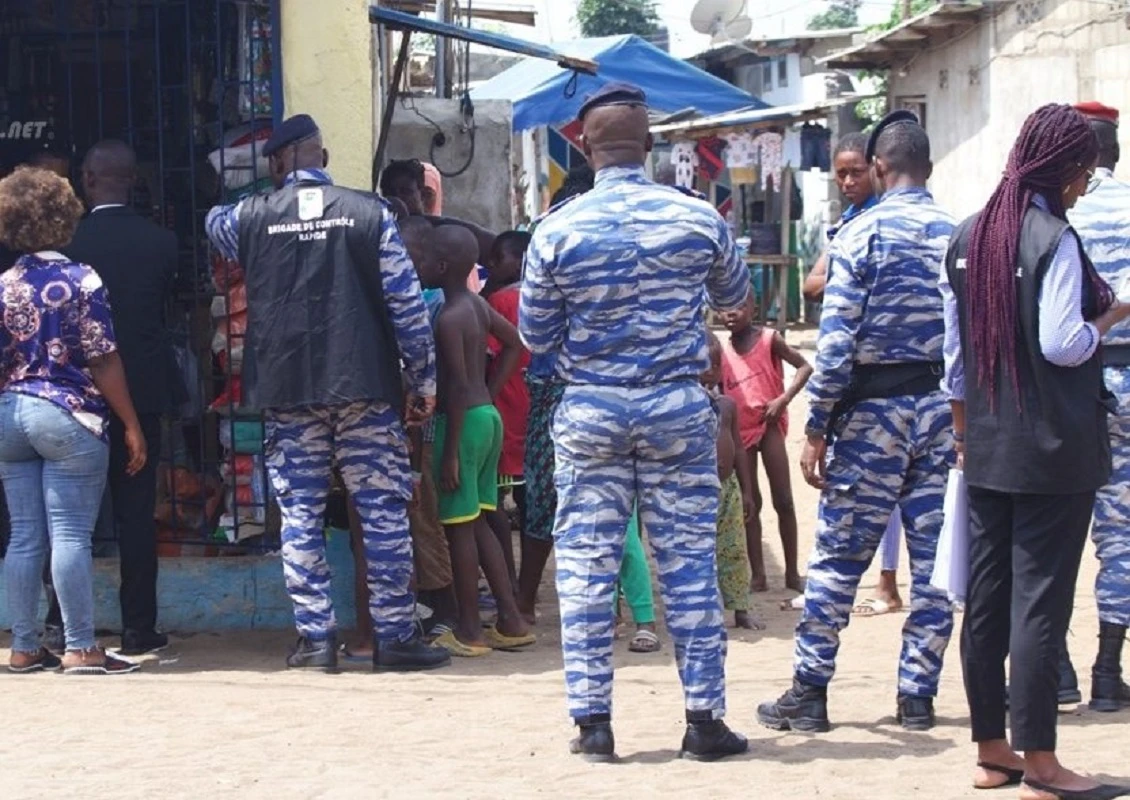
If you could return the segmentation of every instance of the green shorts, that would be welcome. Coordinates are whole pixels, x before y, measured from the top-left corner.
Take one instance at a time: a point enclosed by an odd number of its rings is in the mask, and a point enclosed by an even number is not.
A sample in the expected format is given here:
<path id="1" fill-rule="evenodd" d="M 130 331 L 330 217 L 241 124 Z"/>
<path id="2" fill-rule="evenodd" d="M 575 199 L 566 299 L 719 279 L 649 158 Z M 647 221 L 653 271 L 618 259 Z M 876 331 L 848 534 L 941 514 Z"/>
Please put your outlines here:
<path id="1" fill-rule="evenodd" d="M 465 523 L 477 519 L 483 510 L 492 511 L 497 508 L 499 490 L 498 485 L 498 466 L 503 440 L 503 428 L 501 416 L 494 405 L 481 405 L 466 410 L 458 452 L 460 484 L 456 492 L 448 493 L 441 488 L 442 464 L 447 431 L 447 415 L 438 415 L 436 419 L 434 453 L 434 470 L 437 486 L 439 518 L 444 525 Z"/>

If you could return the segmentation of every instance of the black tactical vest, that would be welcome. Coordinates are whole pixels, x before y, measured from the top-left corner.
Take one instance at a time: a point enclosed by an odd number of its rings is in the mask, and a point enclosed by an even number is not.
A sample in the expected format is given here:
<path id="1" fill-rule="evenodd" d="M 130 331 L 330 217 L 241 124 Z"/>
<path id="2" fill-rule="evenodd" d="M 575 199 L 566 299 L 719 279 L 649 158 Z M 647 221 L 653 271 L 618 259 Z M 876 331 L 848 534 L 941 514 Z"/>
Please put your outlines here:
<path id="1" fill-rule="evenodd" d="M 1039 290 L 1062 235 L 1076 236 L 1067 223 L 1037 208 L 1030 208 L 1025 217 L 1020 240 L 1016 278 L 1017 327 L 1015 342 L 1019 400 L 1012 380 L 999 364 L 991 382 L 996 400 L 990 407 L 989 385 L 979 385 L 976 360 L 970 346 L 971 339 L 966 298 L 966 258 L 969 235 L 976 217 L 966 220 L 956 229 L 946 260 L 947 273 L 958 302 L 965 377 L 966 417 L 965 477 L 968 485 L 1010 493 L 1069 494 L 1095 491 L 1107 482 L 1112 471 L 1100 350 L 1079 367 L 1058 367 L 1043 357 L 1039 340 Z"/>
<path id="2" fill-rule="evenodd" d="M 268 195 L 253 196 L 242 203 L 239 220 L 239 260 L 245 272 L 248 308 L 248 322 L 243 365 L 243 403 L 253 409 L 291 409 L 315 405 L 337 405 L 363 401 L 381 401 L 399 409 L 403 402 L 398 343 L 383 295 L 379 249 L 381 238 L 382 202 L 374 195 L 325 184 L 298 182 Z"/>

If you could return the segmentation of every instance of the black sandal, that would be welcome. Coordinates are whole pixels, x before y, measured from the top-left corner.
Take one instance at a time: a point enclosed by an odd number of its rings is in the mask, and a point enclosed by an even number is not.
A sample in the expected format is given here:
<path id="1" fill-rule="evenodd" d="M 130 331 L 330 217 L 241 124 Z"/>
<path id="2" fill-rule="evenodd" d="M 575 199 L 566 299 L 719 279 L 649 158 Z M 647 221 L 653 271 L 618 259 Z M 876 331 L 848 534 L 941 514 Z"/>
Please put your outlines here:
<path id="1" fill-rule="evenodd" d="M 1054 787 L 1029 778 L 1022 781 L 1025 785 L 1032 789 L 1050 794 L 1062 800 L 1111 800 L 1117 798 L 1130 796 L 1130 787 L 1124 787 L 1112 785 L 1100 785 L 1090 790 L 1069 790 Z"/>
<path id="2" fill-rule="evenodd" d="M 45 648 L 41 648 L 36 656 L 35 660 L 21 667 L 16 667 L 9 663 L 8 672 L 15 674 L 29 674 L 44 671 L 57 671 L 61 668 L 62 664 L 61 660 L 51 652 Z"/>

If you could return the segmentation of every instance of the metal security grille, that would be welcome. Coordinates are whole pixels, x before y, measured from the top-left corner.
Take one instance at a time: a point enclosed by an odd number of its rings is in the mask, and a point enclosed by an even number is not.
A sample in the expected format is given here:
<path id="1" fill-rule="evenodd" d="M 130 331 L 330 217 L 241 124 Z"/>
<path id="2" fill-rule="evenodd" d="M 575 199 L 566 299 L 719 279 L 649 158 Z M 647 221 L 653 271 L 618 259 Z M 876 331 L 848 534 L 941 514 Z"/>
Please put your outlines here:
<path id="1" fill-rule="evenodd" d="M 169 314 L 191 401 L 167 426 L 159 496 L 160 539 L 164 555 L 209 553 L 230 545 L 250 549 L 272 547 L 262 457 L 252 452 L 263 444 L 259 419 L 238 414 L 238 361 L 243 342 L 230 265 L 214 261 L 203 232 L 204 215 L 218 201 L 230 202 L 260 185 L 256 149 L 281 111 L 278 0 L 6 0 L 0 4 L 0 62 L 9 74 L 0 81 L 0 145 L 6 162 L 16 163 L 37 149 L 49 149 L 68 155 L 77 187 L 81 160 L 88 147 L 106 137 L 127 141 L 138 154 L 139 177 L 133 201 L 138 210 L 177 233 L 180 251 L 177 298 Z M 251 152 L 250 164 L 230 158 L 240 149 Z M 112 538 L 112 525 L 102 524 L 96 539 Z"/>

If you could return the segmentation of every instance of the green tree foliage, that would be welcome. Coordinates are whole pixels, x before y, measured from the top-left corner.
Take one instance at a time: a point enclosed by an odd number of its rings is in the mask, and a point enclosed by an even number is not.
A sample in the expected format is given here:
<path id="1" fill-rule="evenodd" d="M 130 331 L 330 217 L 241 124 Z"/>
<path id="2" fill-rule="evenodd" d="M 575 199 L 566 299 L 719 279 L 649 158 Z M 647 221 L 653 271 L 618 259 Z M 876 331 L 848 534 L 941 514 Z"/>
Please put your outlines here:
<path id="1" fill-rule="evenodd" d="M 597 37 L 630 34 L 648 37 L 656 33 L 659 27 L 659 18 L 652 0 L 580 0 L 577 11 L 577 19 L 584 37 Z"/>
<path id="2" fill-rule="evenodd" d="M 858 23 L 858 10 L 862 0 L 833 0 L 826 9 L 810 18 L 807 26 L 809 30 L 830 30 L 856 27 Z"/>

